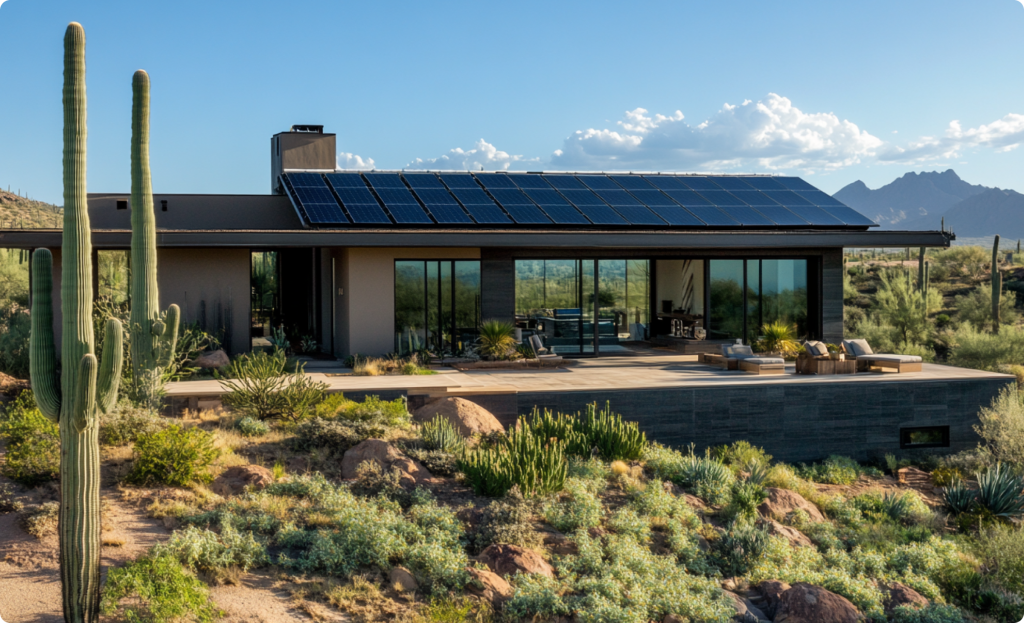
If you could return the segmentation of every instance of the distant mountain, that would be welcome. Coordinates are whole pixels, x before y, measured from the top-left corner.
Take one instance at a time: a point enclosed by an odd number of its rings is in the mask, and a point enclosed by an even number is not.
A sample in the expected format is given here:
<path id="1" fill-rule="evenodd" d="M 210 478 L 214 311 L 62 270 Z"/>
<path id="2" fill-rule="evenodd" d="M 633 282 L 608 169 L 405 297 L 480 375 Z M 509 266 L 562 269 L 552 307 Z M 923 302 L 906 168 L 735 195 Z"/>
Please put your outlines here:
<path id="1" fill-rule="evenodd" d="M 1009 240 L 1024 239 L 1024 195 L 1015 191 L 992 188 L 957 203 L 943 214 L 946 226 L 954 231 L 958 238 L 990 236 L 997 234 Z"/>
<path id="2" fill-rule="evenodd" d="M 938 229 L 941 216 L 949 210 L 966 199 L 980 195 L 991 189 L 980 185 L 972 185 L 963 180 L 950 168 L 943 172 L 908 173 L 883 187 L 872 190 L 859 180 L 839 190 L 834 197 L 878 223 L 884 229 Z"/>
<path id="3" fill-rule="evenodd" d="M 0 229 L 15 228 L 48 228 L 61 227 L 60 218 L 62 214 L 62 208 L 22 197 L 16 194 L 0 190 Z"/>

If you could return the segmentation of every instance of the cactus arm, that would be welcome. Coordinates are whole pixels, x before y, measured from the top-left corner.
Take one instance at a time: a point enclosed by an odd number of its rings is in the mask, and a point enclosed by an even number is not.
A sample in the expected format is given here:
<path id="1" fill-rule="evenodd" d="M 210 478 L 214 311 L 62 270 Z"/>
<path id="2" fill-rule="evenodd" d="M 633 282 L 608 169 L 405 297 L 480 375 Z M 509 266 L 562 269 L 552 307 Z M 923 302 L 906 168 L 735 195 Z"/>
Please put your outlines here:
<path id="1" fill-rule="evenodd" d="M 107 319 L 103 352 L 99 367 L 96 389 L 98 407 L 102 413 L 109 413 L 116 402 L 123 361 L 123 332 L 120 320 L 113 318 Z"/>
<path id="2" fill-rule="evenodd" d="M 175 352 L 179 326 L 180 310 L 176 304 L 172 304 L 168 308 L 161 336 L 158 341 L 159 345 L 158 366 L 164 368 L 170 365 Z"/>
<path id="3" fill-rule="evenodd" d="M 30 374 L 34 396 L 39 409 L 46 417 L 54 422 L 58 422 L 61 408 L 61 395 L 53 330 L 52 275 L 52 253 L 47 249 L 38 249 L 32 255 L 32 295 L 30 349 Z"/>
<path id="4" fill-rule="evenodd" d="M 97 374 L 97 361 L 94 355 L 86 354 L 80 362 L 73 406 L 73 423 L 76 430 L 80 433 L 85 431 L 95 420 Z"/>
<path id="5" fill-rule="evenodd" d="M 998 267 L 998 254 L 1000 239 L 1000 235 L 995 235 L 992 253 L 991 276 L 992 302 L 992 315 L 993 333 L 998 335 L 1000 323 L 1000 311 L 999 307 L 1002 284 L 1001 279 L 1001 274 Z"/>

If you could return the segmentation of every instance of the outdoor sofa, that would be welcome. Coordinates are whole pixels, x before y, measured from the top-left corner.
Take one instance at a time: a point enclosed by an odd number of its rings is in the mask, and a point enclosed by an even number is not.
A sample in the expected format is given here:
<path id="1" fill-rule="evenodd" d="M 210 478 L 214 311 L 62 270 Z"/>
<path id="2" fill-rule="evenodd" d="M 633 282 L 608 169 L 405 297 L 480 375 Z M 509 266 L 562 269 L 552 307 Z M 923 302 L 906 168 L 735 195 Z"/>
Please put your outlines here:
<path id="1" fill-rule="evenodd" d="M 869 371 L 873 368 L 888 369 L 895 370 L 899 373 L 906 372 L 920 372 L 922 368 L 922 360 L 921 356 L 894 354 L 875 354 L 866 340 L 862 339 L 843 340 L 842 346 L 847 355 L 855 358 L 857 363 L 857 371 L 862 372 Z"/>
<path id="2" fill-rule="evenodd" d="M 747 373 L 763 375 L 784 373 L 785 360 L 780 357 L 763 357 L 754 354 L 751 347 L 747 345 L 722 344 L 722 354 L 725 358 L 726 364 L 726 369 L 737 369 Z"/>

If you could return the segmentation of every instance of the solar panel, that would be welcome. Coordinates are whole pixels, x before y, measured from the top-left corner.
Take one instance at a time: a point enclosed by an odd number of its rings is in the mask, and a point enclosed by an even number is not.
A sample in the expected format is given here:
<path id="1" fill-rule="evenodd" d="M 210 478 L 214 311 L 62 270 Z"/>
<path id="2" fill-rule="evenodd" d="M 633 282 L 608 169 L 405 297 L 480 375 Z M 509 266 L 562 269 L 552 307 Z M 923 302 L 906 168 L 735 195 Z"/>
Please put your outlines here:
<path id="1" fill-rule="evenodd" d="M 323 180 L 320 174 L 312 173 L 290 173 L 286 175 L 294 188 L 305 187 L 320 187 L 324 186 Z"/>
<path id="2" fill-rule="evenodd" d="M 832 197 L 821 191 L 800 191 L 796 193 L 845 223 L 849 225 L 864 226 L 872 226 L 876 224 L 866 217 Z"/>
<path id="3" fill-rule="evenodd" d="M 407 184 L 414 189 L 443 189 L 444 187 L 436 175 L 427 173 L 411 174 L 407 173 L 403 175 Z"/>
<path id="4" fill-rule="evenodd" d="M 737 226 L 741 224 L 738 221 L 713 205 L 697 205 L 691 206 L 689 205 L 685 207 L 698 218 L 709 226 Z"/>
<path id="5" fill-rule="evenodd" d="M 453 188 L 452 192 L 478 224 L 510 224 L 510 220 L 491 198 L 478 186 L 474 180 L 470 179 L 474 187 L 469 188 Z M 455 177 L 470 177 L 468 175 Z"/>
<path id="6" fill-rule="evenodd" d="M 775 225 L 775 223 L 754 209 L 748 206 L 734 205 L 728 205 L 726 206 L 717 206 L 720 210 L 734 219 L 742 225 L 771 226 Z"/>
<path id="7" fill-rule="evenodd" d="M 736 177 L 723 176 L 714 178 L 714 183 L 725 190 L 732 191 L 740 191 L 751 190 L 752 187 L 742 180 L 743 179 Z"/>
<path id="8" fill-rule="evenodd" d="M 579 224 L 590 225 L 589 221 L 572 205 L 568 201 L 549 186 L 548 189 L 524 189 L 525 194 L 538 204 L 545 213 L 557 224 Z"/>
<path id="9" fill-rule="evenodd" d="M 378 177 L 374 178 L 368 177 L 375 186 L 378 195 L 396 222 L 400 224 L 428 224 L 432 221 L 403 183 L 401 188 L 393 187 L 376 187 L 378 180 L 385 184 L 391 184 L 391 178 Z M 397 174 L 372 174 L 376 176 L 391 176 L 401 182 Z"/>
<path id="10" fill-rule="evenodd" d="M 411 204 L 418 205 L 418 203 L 410 191 L 406 187 L 400 188 L 381 188 L 377 189 L 377 193 L 381 200 L 385 205 L 394 204 Z"/>
<path id="11" fill-rule="evenodd" d="M 783 205 L 812 225 L 820 225 L 829 226 L 841 225 L 845 223 L 824 210 L 811 204 L 808 200 L 791 191 L 764 191 L 765 194 L 775 201 Z"/>
<path id="12" fill-rule="evenodd" d="M 326 176 L 332 187 L 336 189 L 345 188 L 359 188 L 366 189 L 367 187 L 361 175 L 357 173 L 329 173 Z"/>
<path id="13" fill-rule="evenodd" d="M 774 178 L 764 176 L 766 177 L 747 177 L 741 178 L 749 185 L 758 190 L 783 190 L 786 188 Z"/>
<path id="14" fill-rule="evenodd" d="M 472 221 L 455 199 L 444 189 L 421 189 L 413 191 L 426 207 L 429 213 L 440 223 L 471 223 Z"/>
<path id="15" fill-rule="evenodd" d="M 551 222 L 522 191 L 515 189 L 496 189 L 491 191 L 491 195 L 505 210 L 515 222 L 522 224 L 547 224 Z"/>
<path id="16" fill-rule="evenodd" d="M 405 189 L 405 185 L 397 173 L 366 173 L 365 176 L 374 188 L 398 188 Z"/>
<path id="17" fill-rule="evenodd" d="M 380 206 L 375 198 L 358 174 L 341 173 L 343 174 L 327 174 L 328 181 L 337 194 L 353 223 L 360 224 L 390 224 L 391 220 Z"/>
<path id="18" fill-rule="evenodd" d="M 719 190 L 721 189 L 712 178 L 700 176 L 681 176 L 677 178 L 684 186 L 693 190 L 701 191 L 702 190 Z"/>
<path id="19" fill-rule="evenodd" d="M 778 225 L 806 226 L 809 223 L 781 205 L 777 203 L 761 192 L 751 190 L 749 191 L 736 191 L 733 194 Z"/>
<path id="20" fill-rule="evenodd" d="M 586 188 L 582 183 L 573 176 L 569 175 L 545 175 L 544 177 L 551 185 L 560 190 L 564 189 L 569 190 L 577 190 Z"/>
<path id="21" fill-rule="evenodd" d="M 344 204 L 352 203 L 367 204 L 373 203 L 376 204 L 376 200 L 370 190 L 364 186 L 363 188 L 335 188 L 336 192 Z"/>
<path id="22" fill-rule="evenodd" d="M 515 175 L 509 175 L 509 179 L 518 187 L 522 189 L 541 189 L 550 190 L 551 186 L 545 180 L 542 176 L 533 174 L 517 174 Z"/>
<path id="23" fill-rule="evenodd" d="M 687 208 L 694 206 L 712 206 L 713 204 L 709 201 L 695 192 L 688 190 L 665 190 L 664 193 L 680 204 Z"/>
<path id="24" fill-rule="evenodd" d="M 604 225 L 616 225 L 627 224 L 625 220 L 621 217 L 590 190 L 561 190 L 562 194 L 594 223 Z"/>
<path id="25" fill-rule="evenodd" d="M 808 191 L 819 190 L 801 178 L 793 177 L 777 177 L 776 179 L 781 185 L 790 190 L 801 191 Z"/>
<path id="26" fill-rule="evenodd" d="M 645 225 L 665 225 L 665 222 L 630 194 L 623 190 L 599 190 L 594 192 L 608 204 L 612 205 L 614 210 L 632 224 Z"/>
<path id="27" fill-rule="evenodd" d="M 440 178 L 450 189 L 465 188 L 479 189 L 480 187 L 472 175 L 466 174 L 441 174 Z"/>
<path id="28" fill-rule="evenodd" d="M 724 190 L 702 190 L 698 193 L 712 204 L 720 206 L 745 205 L 738 197 Z"/>
<path id="29" fill-rule="evenodd" d="M 667 190 L 685 190 L 689 188 L 682 184 L 677 177 L 671 176 L 652 176 L 644 178 L 645 180 L 660 189 Z"/>
<path id="30" fill-rule="evenodd" d="M 610 176 L 611 179 L 624 188 L 628 190 L 651 190 L 652 188 L 651 184 L 646 180 L 640 176 L 628 175 L 621 175 L 619 176 Z"/>
<path id="31" fill-rule="evenodd" d="M 335 199 L 330 189 L 320 174 L 308 173 L 285 174 L 287 181 L 291 187 L 294 198 L 310 224 L 338 224 L 350 222 Z"/>
<path id="32" fill-rule="evenodd" d="M 581 175 L 576 178 L 588 187 L 594 190 L 618 190 L 621 188 L 614 181 L 603 175 Z"/>
<path id="33" fill-rule="evenodd" d="M 482 183 L 487 189 L 513 189 L 517 188 L 514 183 L 510 180 L 508 175 L 501 173 L 483 173 L 474 175 L 478 181 Z"/>

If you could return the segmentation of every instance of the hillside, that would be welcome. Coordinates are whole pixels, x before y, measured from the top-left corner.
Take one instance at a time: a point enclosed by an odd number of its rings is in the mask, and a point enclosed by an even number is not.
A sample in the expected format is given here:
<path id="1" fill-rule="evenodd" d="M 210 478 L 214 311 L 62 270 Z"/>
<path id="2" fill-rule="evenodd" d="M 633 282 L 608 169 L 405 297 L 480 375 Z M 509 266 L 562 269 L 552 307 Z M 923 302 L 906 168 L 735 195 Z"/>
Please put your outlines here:
<path id="1" fill-rule="evenodd" d="M 955 205 L 944 213 L 945 223 L 956 233 L 958 238 L 989 236 L 999 234 L 1006 239 L 1024 239 L 1024 194 L 1011 190 L 1004 190 L 993 188 L 971 197 Z"/>
<path id="2" fill-rule="evenodd" d="M 51 228 L 60 226 L 58 219 L 62 213 L 62 208 L 22 197 L 4 190 L 0 190 L 0 229 L 15 228 Z"/>
<path id="3" fill-rule="evenodd" d="M 876 221 L 882 228 L 917 229 L 938 229 L 941 215 L 954 206 L 967 199 L 985 192 L 987 188 L 980 185 L 973 185 L 963 180 L 950 168 L 944 172 L 911 172 L 878 189 L 872 190 L 859 180 L 844 187 L 835 194 L 835 198 Z"/>

